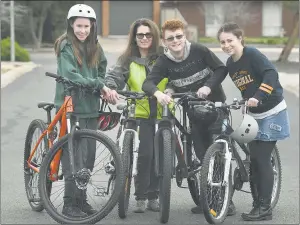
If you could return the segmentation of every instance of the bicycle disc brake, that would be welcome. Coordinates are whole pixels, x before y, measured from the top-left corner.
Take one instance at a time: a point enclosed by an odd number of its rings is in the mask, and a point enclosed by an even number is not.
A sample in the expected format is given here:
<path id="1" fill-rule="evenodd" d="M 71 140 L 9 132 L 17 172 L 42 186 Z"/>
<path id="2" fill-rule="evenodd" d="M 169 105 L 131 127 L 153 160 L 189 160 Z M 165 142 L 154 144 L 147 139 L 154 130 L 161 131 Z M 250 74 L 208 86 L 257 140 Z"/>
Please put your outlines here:
<path id="1" fill-rule="evenodd" d="M 87 189 L 87 185 L 90 179 L 91 175 L 91 171 L 89 169 L 85 168 L 82 169 L 75 174 L 75 181 L 77 188 L 83 190 Z"/>
<path id="2" fill-rule="evenodd" d="M 236 168 L 234 172 L 234 189 L 237 190 L 241 190 L 243 186 L 243 184 L 245 182 L 242 181 L 240 172 L 238 168 Z"/>
<path id="3" fill-rule="evenodd" d="M 183 178 L 181 169 L 179 165 L 176 166 L 176 171 L 175 169 L 176 173 L 175 175 L 177 186 L 179 187 L 183 186 L 182 185 Z"/>

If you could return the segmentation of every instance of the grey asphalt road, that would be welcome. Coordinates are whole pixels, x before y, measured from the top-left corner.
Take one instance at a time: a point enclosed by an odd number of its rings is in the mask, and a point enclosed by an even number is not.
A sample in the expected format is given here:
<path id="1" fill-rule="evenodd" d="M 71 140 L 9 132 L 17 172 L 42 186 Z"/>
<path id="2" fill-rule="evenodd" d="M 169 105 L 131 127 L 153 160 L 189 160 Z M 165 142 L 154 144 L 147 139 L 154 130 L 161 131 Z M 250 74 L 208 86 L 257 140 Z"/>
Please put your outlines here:
<path id="1" fill-rule="evenodd" d="M 36 118 L 47 119 L 43 110 L 37 108 L 38 101 L 53 101 L 55 82 L 52 78 L 45 77 L 45 71 L 55 72 L 56 68 L 54 55 L 47 53 L 36 53 L 32 55 L 32 60 L 36 63 L 43 65 L 39 67 L 19 78 L 11 84 L 1 90 L 2 111 L 1 120 L 1 224 L 51 224 L 55 223 L 45 211 L 38 213 L 32 211 L 27 201 L 24 188 L 23 175 L 23 154 L 25 135 L 30 121 Z M 299 224 L 299 99 L 285 90 L 284 94 L 288 105 L 291 124 L 291 137 L 287 140 L 278 143 L 281 155 L 283 173 L 282 188 L 281 196 L 278 204 L 273 213 L 273 220 L 265 223 L 270 224 Z M 207 224 L 203 215 L 194 215 L 189 211 L 194 205 L 189 193 L 188 189 L 182 189 L 177 187 L 175 181 L 172 181 L 172 188 L 170 218 L 168 224 Z M 133 207 L 135 202 L 133 196 L 131 198 L 129 212 L 127 219 L 123 220 L 119 219 L 117 213 L 117 207 L 106 217 L 98 224 L 159 224 L 158 214 L 148 211 L 143 214 L 136 214 L 132 212 Z M 226 219 L 225 224 L 246 224 L 239 218 L 242 212 L 250 210 L 251 206 L 251 199 L 250 195 L 242 192 L 235 192 L 234 201 L 237 208 L 237 214 Z M 238 92 L 230 80 L 227 77 L 224 83 L 224 87 L 227 93 L 229 101 L 236 97 L 240 97 Z M 116 55 L 107 53 L 107 57 L 110 66 L 116 59 Z M 115 140 L 117 129 L 113 130 L 106 133 Z M 227 57 L 223 54 L 219 53 L 217 55 L 224 61 Z M 276 58 L 277 54 L 269 57 Z M 245 189 L 248 189 L 248 185 L 245 185 Z"/>

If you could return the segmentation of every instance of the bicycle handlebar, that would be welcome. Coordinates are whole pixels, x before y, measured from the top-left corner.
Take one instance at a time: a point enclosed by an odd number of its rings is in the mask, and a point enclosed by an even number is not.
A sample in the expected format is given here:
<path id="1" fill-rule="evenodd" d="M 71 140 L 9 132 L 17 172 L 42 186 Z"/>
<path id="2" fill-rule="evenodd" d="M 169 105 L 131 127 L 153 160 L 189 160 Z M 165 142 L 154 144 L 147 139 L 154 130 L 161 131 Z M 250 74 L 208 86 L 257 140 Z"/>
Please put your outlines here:
<path id="1" fill-rule="evenodd" d="M 46 72 L 45 75 L 56 79 L 56 82 L 68 83 L 71 86 L 79 88 L 82 88 L 87 90 L 93 92 L 93 94 L 97 94 L 101 92 L 99 91 L 101 90 L 93 88 L 87 85 L 81 84 L 68 79 L 64 77 L 50 72 Z"/>
<path id="2" fill-rule="evenodd" d="M 172 98 L 175 98 L 173 99 L 178 98 L 187 97 L 195 99 L 199 99 L 199 97 L 198 97 L 196 92 L 185 92 L 183 93 L 174 93 L 172 94 Z"/>
<path id="3" fill-rule="evenodd" d="M 62 77 L 58 75 L 53 73 L 47 72 L 46 71 L 45 75 L 53 78 L 58 79 Z"/>
<path id="4" fill-rule="evenodd" d="M 209 101 L 192 101 L 188 102 L 188 105 L 191 106 L 196 105 L 200 105 L 205 107 L 216 108 L 221 108 L 228 109 L 228 108 L 232 109 L 236 109 L 236 110 L 241 108 L 241 106 L 245 105 L 246 101 L 245 99 L 240 100 L 234 99 L 233 102 L 234 103 L 228 104 L 220 102 L 214 102 L 216 103 Z"/>
<path id="5" fill-rule="evenodd" d="M 146 95 L 145 93 L 139 92 L 127 91 L 117 90 L 117 93 L 121 95 L 122 95 L 128 99 L 141 99 L 145 97 Z"/>

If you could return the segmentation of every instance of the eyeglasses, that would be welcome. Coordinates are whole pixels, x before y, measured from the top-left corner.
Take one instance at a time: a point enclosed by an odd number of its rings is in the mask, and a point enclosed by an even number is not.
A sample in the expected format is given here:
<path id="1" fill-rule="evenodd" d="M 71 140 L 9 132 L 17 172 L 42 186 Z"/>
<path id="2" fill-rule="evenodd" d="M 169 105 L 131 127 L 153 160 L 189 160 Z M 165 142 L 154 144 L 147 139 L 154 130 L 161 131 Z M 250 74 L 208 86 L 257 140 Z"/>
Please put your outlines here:
<path id="1" fill-rule="evenodd" d="M 144 36 L 148 39 L 152 38 L 154 36 L 150 33 L 137 33 L 136 36 L 138 39 L 143 39 L 144 37 Z"/>
<path id="2" fill-rule="evenodd" d="M 178 35 L 166 38 L 165 40 L 169 41 L 170 42 L 174 41 L 175 38 L 178 40 L 182 39 L 184 35 L 183 34 L 179 34 L 181 35 Z"/>

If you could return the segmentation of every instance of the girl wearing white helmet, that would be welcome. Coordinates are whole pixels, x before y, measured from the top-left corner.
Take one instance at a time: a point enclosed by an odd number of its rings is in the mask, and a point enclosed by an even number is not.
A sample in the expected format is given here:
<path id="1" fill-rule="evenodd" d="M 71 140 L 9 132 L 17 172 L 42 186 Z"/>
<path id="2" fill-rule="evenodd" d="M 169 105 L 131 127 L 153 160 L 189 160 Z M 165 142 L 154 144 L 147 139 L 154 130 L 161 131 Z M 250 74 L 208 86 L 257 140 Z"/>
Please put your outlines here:
<path id="1" fill-rule="evenodd" d="M 97 37 L 96 15 L 94 10 L 90 6 L 82 4 L 78 4 L 71 7 L 68 13 L 67 20 L 67 32 L 60 36 L 55 43 L 55 51 L 57 58 L 58 74 L 72 81 L 90 86 L 96 89 L 100 89 L 103 96 L 107 98 L 110 94 L 110 89 L 104 85 L 104 79 L 107 65 L 107 61 L 102 48 L 98 42 Z M 74 182 L 71 178 L 70 165 L 69 160 L 68 151 L 63 151 L 62 160 L 62 167 L 65 180 L 64 204 L 62 212 L 65 215 L 71 217 L 83 217 L 97 212 L 88 204 L 86 192 L 77 188 Z M 98 113 L 100 106 L 100 97 L 90 93 L 85 93 L 84 100 L 80 94 L 73 97 L 74 108 L 74 112 L 79 118 L 79 124 L 81 128 L 86 128 L 96 130 Z M 88 141 L 84 145 L 79 147 L 85 150 L 85 155 L 86 167 L 92 171 L 94 166 L 95 156 L 96 144 Z M 56 91 L 54 103 L 58 110 L 63 103 L 65 95 L 63 85 L 60 83 L 56 82 Z"/>
<path id="2" fill-rule="evenodd" d="M 258 133 L 254 140 L 249 143 L 252 172 L 253 176 L 251 178 L 256 187 L 251 190 L 254 197 L 253 207 L 250 213 L 243 213 L 242 218 L 247 221 L 272 220 L 272 210 L 270 205 L 272 194 L 274 178 L 273 170 L 271 162 L 271 154 L 277 141 L 289 137 L 290 133 L 290 127 L 286 103 L 283 96 L 283 89 L 279 81 L 277 72 L 275 68 L 267 58 L 259 51 L 253 47 L 244 46 L 243 32 L 236 23 L 225 23 L 219 30 L 217 36 L 221 46 L 222 50 L 230 56 L 227 61 L 228 72 L 231 78 L 239 90 L 244 98 L 248 99 L 248 103 L 250 115 L 255 118 L 258 124 Z"/>

